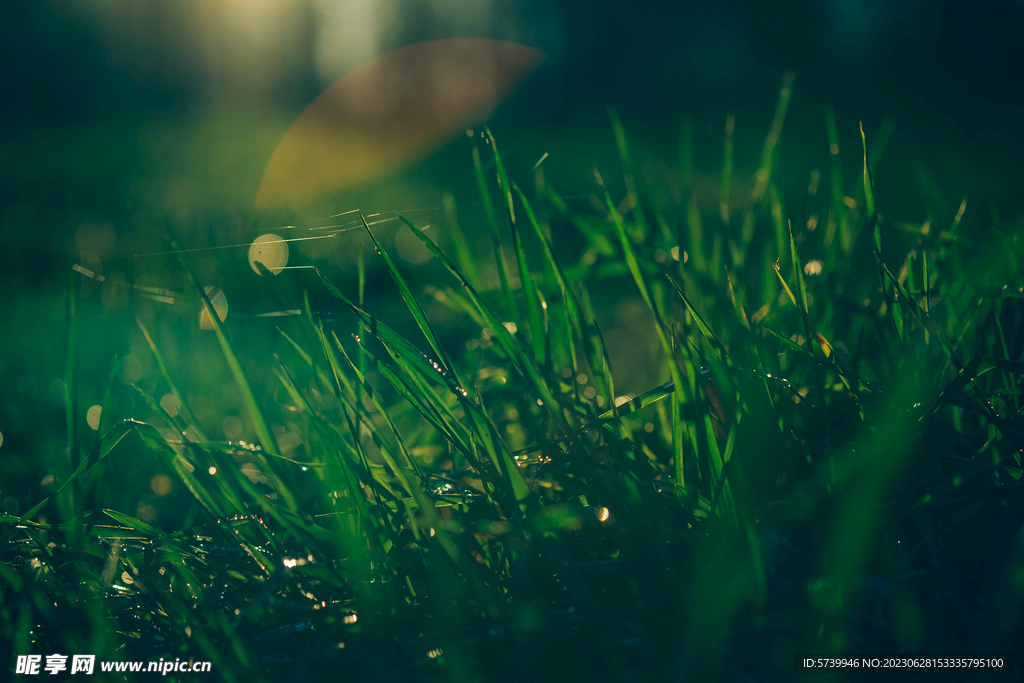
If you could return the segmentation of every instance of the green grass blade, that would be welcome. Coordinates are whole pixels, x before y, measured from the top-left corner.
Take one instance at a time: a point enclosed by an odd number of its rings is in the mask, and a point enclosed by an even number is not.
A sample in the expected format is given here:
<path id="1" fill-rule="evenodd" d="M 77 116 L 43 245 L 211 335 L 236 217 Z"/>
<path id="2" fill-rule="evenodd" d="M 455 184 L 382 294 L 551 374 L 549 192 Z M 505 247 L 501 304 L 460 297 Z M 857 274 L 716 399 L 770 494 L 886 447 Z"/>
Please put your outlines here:
<path id="1" fill-rule="evenodd" d="M 558 403 L 542 378 L 534 362 L 528 358 L 520 346 L 490 308 L 459 272 L 452 262 L 438 248 L 434 242 L 410 221 L 399 214 L 400 221 L 402 220 L 460 283 L 474 305 L 491 327 L 494 338 L 518 369 L 531 383 L 543 402 L 562 429 L 568 428 Z"/>
<path id="2" fill-rule="evenodd" d="M 56 492 L 51 496 L 44 499 L 24 514 L 21 519 L 27 522 L 33 518 L 55 497 L 59 495 L 79 478 L 89 471 L 112 451 L 139 423 L 133 420 L 126 420 L 116 424 L 102 436 L 86 458 L 82 459 L 75 471 L 61 483 Z"/>
<path id="3" fill-rule="evenodd" d="M 781 274 L 781 267 L 777 261 L 773 266 L 774 270 L 786 293 L 789 299 L 793 304 L 795 306 L 799 308 L 799 305 L 796 297 Z"/>
<path id="4" fill-rule="evenodd" d="M 860 134 L 862 143 L 864 159 L 863 174 L 863 184 L 865 196 L 866 208 L 869 220 L 869 225 L 873 238 L 874 251 L 881 257 L 881 236 L 877 210 L 875 202 L 872 176 L 868 158 L 868 151 L 866 139 L 863 127 L 863 122 L 860 125 Z"/>
<path id="5" fill-rule="evenodd" d="M 178 389 L 171 376 L 163 356 L 148 330 L 139 317 L 136 317 L 136 322 L 143 334 L 164 380 L 167 384 L 170 391 L 178 403 L 179 414 L 185 418 L 185 422 L 193 429 L 198 441 L 208 441 L 188 403 Z"/>
<path id="6" fill-rule="evenodd" d="M 232 376 L 238 388 L 254 429 L 264 451 L 271 455 L 280 455 L 277 444 L 268 426 L 262 411 L 252 391 L 247 378 L 229 340 L 226 335 L 222 323 L 205 290 L 200 284 L 194 269 L 185 255 L 173 242 L 172 247 L 191 285 L 203 301 Z M 274 480 L 275 487 L 288 509 L 294 512 L 298 509 L 295 499 L 289 488 L 281 481 L 280 476 L 269 463 L 264 462 Z"/>
<path id="7" fill-rule="evenodd" d="M 548 236 L 544 233 L 532 207 L 525 195 L 518 187 L 514 186 L 528 220 L 541 244 L 548 267 L 556 281 L 566 309 L 567 316 L 571 331 L 583 346 L 584 353 L 591 367 L 596 367 L 596 359 L 588 323 L 583 317 L 580 305 L 562 268 L 554 252 L 554 248 Z"/>
<path id="8" fill-rule="evenodd" d="M 827 235 L 838 230 L 840 250 L 842 254 L 849 255 L 853 247 L 853 236 L 852 227 L 848 218 L 848 208 L 844 201 L 844 197 L 838 128 L 836 122 L 834 111 L 831 106 L 825 106 L 826 128 L 830 152 L 831 210 L 831 225 L 829 225 Z M 836 263 L 843 261 L 831 255 L 835 252 L 830 251 L 830 267 L 834 267 Z"/>
<path id="9" fill-rule="evenodd" d="M 425 313 L 391 258 L 376 238 L 360 212 L 360 218 L 378 253 L 381 257 L 394 281 L 398 285 L 401 296 L 431 348 L 438 357 L 444 368 L 455 380 L 459 385 L 458 377 L 451 361 L 444 349 Z"/>
<path id="10" fill-rule="evenodd" d="M 612 257 L 615 253 L 615 247 L 611 240 L 599 230 L 593 226 L 583 217 L 578 213 L 570 208 L 566 202 L 551 186 L 547 184 L 546 188 L 547 192 L 546 197 L 552 207 L 570 221 L 588 241 L 588 248 L 599 254 Z"/>
<path id="11" fill-rule="evenodd" d="M 65 413 L 68 450 L 68 460 L 65 467 L 69 469 L 78 467 L 81 463 L 78 423 L 78 401 L 76 355 L 76 329 L 75 312 L 78 287 L 76 273 L 71 270 L 66 291 L 66 338 L 67 342 L 65 379 L 66 393 Z M 66 519 L 80 519 L 82 502 L 74 494 L 76 490 L 63 488 L 56 498 L 59 508 Z M 69 540 L 75 548 L 81 545 L 82 537 L 80 525 L 76 528 Z M 61 468 L 58 473 L 66 468 Z"/>
<path id="12" fill-rule="evenodd" d="M 628 204 L 632 207 L 632 213 L 634 224 L 636 228 L 632 237 L 637 244 L 642 243 L 648 235 L 648 228 L 647 223 L 637 190 L 636 181 L 636 172 L 631 152 L 624 127 L 614 107 L 608 106 L 608 113 L 613 129 L 616 145 L 624 172 L 623 177 L 626 188 Z"/>
<path id="13" fill-rule="evenodd" d="M 787 71 L 783 76 L 773 121 L 762 151 L 761 162 L 755 177 L 755 182 L 750 199 L 751 204 L 757 204 L 764 195 L 772 178 L 777 148 L 790 102 L 794 77 L 793 72 Z"/>
<path id="14" fill-rule="evenodd" d="M 466 276 L 467 280 L 473 284 L 478 290 L 482 286 L 476 266 L 476 260 L 463 232 L 460 227 L 455 199 L 451 192 L 445 192 L 442 198 L 447 224 L 449 228 L 453 245 L 455 249 L 457 261 L 461 270 Z"/>
<path id="15" fill-rule="evenodd" d="M 723 164 L 720 194 L 720 214 L 723 224 L 728 226 L 730 221 L 729 204 L 731 192 L 733 166 L 734 160 L 734 146 L 733 137 L 735 125 L 735 115 L 731 113 L 727 115 L 725 130 L 725 137 L 723 155 Z"/>
<path id="16" fill-rule="evenodd" d="M 495 257 L 501 290 L 504 294 L 507 302 L 509 315 L 514 319 L 518 319 L 518 309 L 507 271 L 497 221 L 490 190 L 483 171 L 479 149 L 475 136 L 472 140 L 472 155 L 475 174 L 487 223 L 490 230 L 491 239 Z"/>
<path id="17" fill-rule="evenodd" d="M 683 119 L 681 123 L 680 138 L 680 165 L 682 176 L 682 182 L 687 192 L 686 207 L 686 223 L 688 231 L 689 256 L 695 270 L 699 272 L 706 272 L 707 268 L 702 224 L 694 187 L 693 132 L 693 122 L 689 119 Z M 684 241 L 680 238 L 678 246 L 680 251 L 679 260 L 680 276 L 682 276 Z"/>
<path id="18" fill-rule="evenodd" d="M 693 306 L 681 287 L 672 277 L 667 275 L 666 277 L 681 299 L 697 325 L 698 329 L 707 340 L 721 355 L 721 361 L 731 360 L 725 346 L 699 313 Z"/>
<path id="19" fill-rule="evenodd" d="M 514 253 L 527 313 L 526 323 L 528 327 L 535 360 L 539 363 L 544 360 L 544 337 L 540 319 L 539 304 L 535 287 L 529 271 L 524 248 L 518 228 L 514 208 L 512 185 L 508 179 L 498 146 L 489 129 L 487 132 L 493 151 L 499 187 L 506 209 L 506 215 L 512 237 Z"/>

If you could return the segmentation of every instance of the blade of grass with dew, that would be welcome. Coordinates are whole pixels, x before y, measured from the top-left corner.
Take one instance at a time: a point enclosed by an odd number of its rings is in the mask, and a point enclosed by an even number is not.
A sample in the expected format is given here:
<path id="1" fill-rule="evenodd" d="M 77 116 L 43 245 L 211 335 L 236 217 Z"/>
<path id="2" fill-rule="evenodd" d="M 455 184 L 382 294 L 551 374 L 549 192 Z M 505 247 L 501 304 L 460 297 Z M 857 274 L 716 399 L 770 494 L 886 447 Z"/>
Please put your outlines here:
<path id="1" fill-rule="evenodd" d="M 327 290 L 342 302 L 359 320 L 365 332 L 404 355 L 406 359 L 414 362 L 416 367 L 424 377 L 441 378 L 456 396 L 465 396 L 469 393 L 460 386 L 442 364 L 432 360 L 426 356 L 410 342 L 385 324 L 353 303 L 317 268 L 317 273 Z"/>
<path id="2" fill-rule="evenodd" d="M 500 287 L 505 296 L 509 314 L 514 319 L 518 319 L 517 307 L 514 294 L 510 284 L 502 248 L 499 231 L 490 190 L 483 171 L 479 149 L 476 138 L 472 136 L 472 153 L 475 175 L 487 223 L 490 230 L 491 240 L 499 277 Z"/>
<path id="3" fill-rule="evenodd" d="M 529 359 L 520 346 L 490 308 L 462 276 L 448 258 L 437 248 L 436 244 L 409 220 L 399 214 L 399 217 L 459 282 L 480 313 L 491 327 L 495 339 L 517 368 L 532 385 L 549 411 L 555 419 L 557 425 L 564 431 L 567 427 L 559 406 L 548 387 L 541 377 L 534 362 Z"/>
<path id="4" fill-rule="evenodd" d="M 170 415 L 163 411 L 154 398 L 139 387 L 135 386 L 136 393 L 142 398 L 153 412 L 160 417 L 173 433 L 181 434 L 182 441 L 174 442 L 165 436 L 164 441 L 175 453 L 178 460 L 188 468 L 195 468 L 194 464 L 186 460 L 185 455 L 186 449 L 191 449 L 194 454 L 201 454 L 199 443 L 193 444 L 184 436 L 185 432 Z M 247 510 L 236 490 L 231 487 L 229 477 L 220 477 L 215 479 L 216 486 L 219 499 L 227 502 L 230 510 L 235 514 L 247 514 Z M 199 465 L 201 470 L 207 465 Z"/>
<path id="5" fill-rule="evenodd" d="M 360 439 L 362 409 L 347 401 L 341 391 L 341 383 L 339 378 L 338 386 L 339 398 L 342 402 L 342 410 L 353 444 L 349 445 L 338 427 L 333 425 L 336 438 L 332 439 L 343 455 L 349 458 L 343 465 L 357 480 L 362 482 L 373 495 L 384 529 L 394 544 L 398 545 L 398 535 L 393 526 L 392 521 L 384 511 L 384 498 L 391 495 L 390 491 L 379 482 L 372 472 Z M 332 347 L 328 342 L 321 326 L 318 327 L 326 356 L 336 378 L 345 377 Z M 340 340 L 332 332 L 332 337 L 336 347 L 341 348 Z M 371 527 L 376 527 L 376 521 L 371 516 L 367 519 Z M 386 539 L 382 536 L 379 541 L 382 546 Z M 350 387 L 349 396 L 356 396 Z M 344 383 L 349 386 L 347 378 Z M 349 408 L 353 414 L 350 418 Z"/>
<path id="6" fill-rule="evenodd" d="M 341 439 L 335 438 L 336 434 L 326 427 L 299 391 L 284 366 L 279 366 L 277 375 L 291 398 L 302 410 L 313 427 L 326 442 L 335 446 L 334 453 L 335 467 L 338 471 L 344 485 L 348 491 L 353 509 L 359 516 L 359 520 L 364 526 L 364 539 L 379 552 L 383 552 L 381 531 L 378 527 L 376 517 L 370 513 L 354 472 L 344 460 L 337 448 Z M 366 566 L 368 561 L 363 550 L 362 539 L 358 538 L 353 543 L 339 525 L 332 533 L 336 538 L 329 539 L 336 541 L 346 554 L 357 559 L 352 564 L 358 567 Z M 307 528 L 316 535 L 315 525 Z M 357 575 L 363 573 L 356 570 Z"/>
<path id="7" fill-rule="evenodd" d="M 682 287 L 670 276 L 666 274 L 666 277 L 683 302 L 686 308 L 694 320 L 699 330 L 706 339 L 718 352 L 723 363 L 727 361 L 731 363 L 731 359 L 725 346 L 714 332 L 708 325 L 702 316 L 698 313 L 684 293 Z"/>
<path id="8" fill-rule="evenodd" d="M 404 373 L 404 377 L 376 359 L 366 348 L 362 347 L 371 362 L 371 368 L 382 376 L 435 430 L 457 450 L 472 461 L 476 459 L 464 438 L 465 431 L 455 417 L 436 393 L 418 378 L 412 369 L 397 352 L 388 349 L 392 359 Z"/>
<path id="9" fill-rule="evenodd" d="M 543 232 L 530 203 L 523 192 L 516 186 L 514 186 L 528 220 L 532 226 L 543 247 L 543 252 L 549 268 L 557 283 L 561 294 L 571 332 L 583 347 L 584 355 L 591 367 L 597 367 L 595 350 L 589 326 L 582 314 L 579 303 L 563 270 L 555 255 L 553 246 L 550 240 Z M 570 348 L 575 356 L 575 352 L 570 336 Z"/>
<path id="10" fill-rule="evenodd" d="M 481 436 L 481 439 L 490 454 L 498 472 L 507 477 L 511 464 L 507 462 L 504 468 L 500 460 L 499 453 L 502 449 L 494 449 L 490 448 L 490 443 L 486 436 Z M 465 412 L 476 420 L 478 411 L 476 406 L 473 402 L 469 401 L 467 392 L 463 391 L 456 391 L 455 394 L 457 400 L 463 408 Z M 520 499 L 526 494 L 525 490 L 526 488 L 525 484 L 518 475 L 517 471 L 511 477 L 511 481 L 508 482 L 516 497 Z M 410 375 L 410 378 L 428 393 L 437 399 L 433 402 L 445 406 L 436 396 L 421 380 L 416 379 L 414 375 Z M 382 340 L 385 346 L 390 354 L 398 355 L 394 347 L 387 340 Z M 360 343 L 360 347 L 367 358 L 372 357 L 372 354 Z M 424 374 L 426 379 L 431 379 L 429 371 Z M 344 352 L 339 343 L 338 348 L 344 355 Z M 467 449 L 463 454 L 470 453 Z M 457 423 L 454 419 L 452 414 L 453 423 Z M 404 359 L 400 361 L 404 365 Z M 379 369 L 383 370 L 383 366 Z M 505 460 L 509 460 L 506 456 Z"/>
<path id="11" fill-rule="evenodd" d="M 408 495 L 418 501 L 417 493 L 423 476 L 417 464 L 405 448 L 404 443 L 400 441 L 401 437 L 389 414 L 377 396 L 377 393 L 367 381 L 365 377 L 340 346 L 338 347 L 361 385 L 366 396 L 373 403 L 388 425 L 394 437 L 399 440 L 398 449 L 405 463 L 401 465 L 395 459 L 390 447 L 383 445 L 384 441 L 379 441 L 381 454 L 390 469 Z"/>
<path id="12" fill-rule="evenodd" d="M 525 252 L 516 220 L 513 198 L 512 185 L 508 179 L 503 161 L 492 133 L 487 130 L 493 151 L 499 187 L 504 203 L 511 234 L 520 283 L 525 302 L 529 331 L 534 358 L 538 363 L 542 363 L 544 358 L 544 343 L 536 290 L 527 264 Z"/>
<path id="13" fill-rule="evenodd" d="M 674 354 L 674 347 L 670 341 L 671 333 L 667 331 L 661 315 L 654 305 L 645 277 L 639 266 L 635 252 L 630 242 L 618 213 L 613 204 L 610 196 L 602 184 L 607 207 L 616 229 L 626 262 L 643 299 L 654 316 L 656 329 L 663 351 L 666 356 L 675 391 L 680 393 L 680 405 L 687 402 L 684 392 L 682 374 Z M 596 179 L 601 180 L 599 174 Z"/>
<path id="14" fill-rule="evenodd" d="M 218 341 L 225 356 L 229 369 L 238 388 L 256 434 L 262 445 L 264 451 L 272 455 L 279 455 L 277 443 L 268 427 L 265 417 L 253 393 L 239 361 L 226 335 L 221 321 L 206 291 L 200 284 L 194 269 L 186 256 L 178 247 L 176 243 L 172 242 L 172 248 L 190 283 L 202 300 L 211 321 Z M 284 483 L 276 469 L 265 459 L 264 463 L 272 476 L 275 488 L 288 509 L 293 512 L 297 510 L 297 504 L 290 490 Z"/>
<path id="15" fill-rule="evenodd" d="M 467 413 L 472 420 L 476 435 L 476 441 L 488 454 L 496 470 L 506 482 L 516 506 L 503 506 L 507 514 L 512 515 L 517 505 L 522 512 L 528 512 L 537 503 L 529 486 L 523 477 L 510 451 L 500 437 L 497 428 L 487 414 L 486 406 L 481 396 L 479 404 L 468 408 Z"/>
<path id="16" fill-rule="evenodd" d="M 413 294 L 407 283 L 386 251 L 378 241 L 360 212 L 360 218 L 378 253 L 385 264 L 392 278 L 398 286 L 402 298 L 434 353 L 437 354 L 438 359 L 444 366 L 445 371 L 449 373 L 459 385 L 457 374 L 451 361 L 444 349 L 425 313 Z"/>
<path id="17" fill-rule="evenodd" d="M 870 391 L 875 391 L 872 387 L 859 378 L 856 374 L 851 371 L 846 369 L 829 359 L 823 359 L 812 353 L 807 346 L 798 344 L 782 334 L 765 325 L 759 326 L 768 332 L 786 346 L 804 355 L 809 359 L 818 364 L 834 372 L 852 383 Z"/>
<path id="18" fill-rule="evenodd" d="M 222 509 L 221 500 L 216 496 L 212 495 L 194 474 L 194 468 L 183 460 L 180 455 L 165 439 L 157 430 L 149 425 L 145 425 L 152 430 L 150 433 L 140 430 L 139 435 L 144 444 L 167 468 L 175 473 L 189 492 L 207 511 L 215 519 L 226 518 L 235 512 Z"/>
<path id="19" fill-rule="evenodd" d="M 404 373 L 404 377 L 394 373 L 386 364 L 381 363 L 360 339 L 358 343 L 368 361 L 372 362 L 375 369 L 382 373 L 403 397 L 430 422 L 436 426 L 457 449 L 464 454 L 469 451 L 466 440 L 469 436 L 469 430 L 463 427 L 448 404 L 434 389 L 428 381 L 433 378 L 427 373 L 417 372 L 413 365 L 393 346 L 385 341 L 383 344 L 389 356 Z M 462 405 L 470 404 L 465 392 L 454 392 L 455 400 Z"/>
<path id="20" fill-rule="evenodd" d="M 781 274 L 781 269 L 779 261 L 776 261 L 772 266 L 777 278 L 782 285 L 789 299 L 793 304 L 794 306 L 799 308 L 796 297 Z"/>
<path id="21" fill-rule="evenodd" d="M 387 424 L 395 440 L 403 459 L 408 466 L 408 471 L 398 464 L 388 448 L 381 448 L 380 452 L 400 483 L 414 501 L 417 508 L 426 518 L 427 524 L 436 531 L 438 543 L 474 588 L 478 596 L 492 615 L 496 616 L 499 610 L 497 603 L 479 575 L 477 569 L 468 562 L 453 540 L 437 515 L 434 503 L 422 488 L 423 477 L 414 460 L 407 450 L 401 435 L 389 414 L 359 370 L 346 355 L 346 359 L 362 385 L 366 394 L 375 405 Z M 421 537 L 419 526 L 411 517 L 413 531 L 417 538 Z"/>

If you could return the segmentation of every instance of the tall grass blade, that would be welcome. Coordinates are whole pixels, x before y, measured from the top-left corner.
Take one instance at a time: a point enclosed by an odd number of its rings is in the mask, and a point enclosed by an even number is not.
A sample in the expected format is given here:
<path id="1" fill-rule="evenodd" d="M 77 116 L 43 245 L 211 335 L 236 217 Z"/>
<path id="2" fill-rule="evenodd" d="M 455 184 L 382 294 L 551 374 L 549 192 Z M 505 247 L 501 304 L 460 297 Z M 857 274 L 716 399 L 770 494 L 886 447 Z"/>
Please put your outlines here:
<path id="1" fill-rule="evenodd" d="M 238 388 L 254 429 L 264 451 L 270 455 L 280 455 L 277 444 L 268 426 L 262 411 L 252 391 L 247 378 L 235 352 L 225 333 L 223 325 L 206 291 L 200 284 L 194 269 L 185 254 L 172 241 L 172 247 L 183 269 L 190 284 L 202 300 L 213 326 L 215 334 L 220 345 L 235 383 Z M 267 460 L 263 461 L 275 481 L 275 488 L 288 509 L 294 512 L 298 509 L 295 499 L 289 487 L 285 485 L 280 476 Z"/>
<path id="2" fill-rule="evenodd" d="M 727 115 L 725 130 L 725 137 L 723 155 L 723 163 L 720 196 L 720 214 L 723 224 L 728 226 L 730 222 L 730 212 L 729 205 L 731 193 L 732 177 L 734 158 L 734 146 L 733 137 L 735 125 L 735 115 L 731 113 Z"/>
<path id="3" fill-rule="evenodd" d="M 783 76 L 772 125 L 766 138 L 762 152 L 760 165 L 755 177 L 755 184 L 752 190 L 750 200 L 751 204 L 756 204 L 761 200 L 767 190 L 773 174 L 777 149 L 791 98 L 792 86 L 795 77 L 792 71 L 787 71 Z"/>
<path id="4" fill-rule="evenodd" d="M 527 357 L 520 346 L 490 308 L 459 272 L 448 258 L 438 248 L 435 243 L 409 220 L 399 214 L 400 218 L 459 282 L 482 316 L 491 327 L 494 338 L 518 369 L 530 382 L 560 427 L 566 429 L 567 425 L 557 402 L 541 376 L 535 363 Z"/>
<path id="5" fill-rule="evenodd" d="M 505 201 L 510 232 L 512 236 L 514 253 L 521 287 L 525 302 L 530 339 L 534 354 L 534 358 L 539 364 L 544 359 L 544 337 L 537 294 L 534 283 L 530 274 L 523 245 L 515 216 L 512 185 L 509 181 L 496 141 L 489 130 L 487 132 L 492 146 L 500 191 Z"/>
<path id="6" fill-rule="evenodd" d="M 475 174 L 487 223 L 489 228 L 499 277 L 500 286 L 505 296 L 507 302 L 509 315 L 514 319 L 518 319 L 517 307 L 514 293 L 511 287 L 507 272 L 499 231 L 490 190 L 483 171 L 479 149 L 476 138 L 472 138 L 472 155 Z"/>
<path id="7" fill-rule="evenodd" d="M 852 227 L 848 217 L 848 208 L 844 201 L 844 197 L 840 149 L 838 131 L 834 112 L 831 106 L 826 106 L 825 111 L 827 136 L 829 145 L 831 167 L 830 171 L 831 199 L 831 209 L 829 223 L 827 230 L 826 242 L 831 241 L 830 237 L 834 232 L 838 232 L 839 238 L 840 253 L 846 255 L 850 254 L 853 247 L 854 237 Z M 834 251 L 829 250 L 830 268 L 843 261 L 834 257 Z"/>
<path id="8" fill-rule="evenodd" d="M 623 170 L 623 177 L 627 193 L 627 201 L 632 210 L 632 214 L 635 227 L 632 237 L 637 244 L 642 243 L 648 235 L 647 223 L 637 189 L 635 167 L 624 127 L 614 107 L 608 106 L 608 113 L 613 129 L 616 144 Z"/>
<path id="9" fill-rule="evenodd" d="M 686 222 L 689 238 L 688 242 L 690 259 L 692 260 L 694 269 L 700 272 L 706 272 L 707 268 L 702 224 L 694 186 L 693 133 L 693 122 L 689 119 L 683 119 L 681 123 L 680 138 L 680 165 L 682 176 L 682 182 L 687 194 L 686 203 Z M 687 243 L 679 239 L 679 260 L 680 276 L 682 276 L 683 258 L 683 250 Z"/>
<path id="10" fill-rule="evenodd" d="M 479 290 L 482 284 L 477 270 L 475 259 L 464 234 L 459 224 L 457 208 L 454 197 L 451 192 L 445 192 L 442 199 L 447 223 L 456 252 L 456 257 L 461 271 L 465 274 L 468 281 Z"/>
<path id="11" fill-rule="evenodd" d="M 444 366 L 444 370 L 452 376 L 457 384 L 461 386 L 453 365 L 448 355 L 444 349 L 425 313 L 407 283 L 386 251 L 379 242 L 360 213 L 360 218 L 378 253 L 385 264 L 392 278 L 398 286 L 402 298 L 431 348 Z"/>

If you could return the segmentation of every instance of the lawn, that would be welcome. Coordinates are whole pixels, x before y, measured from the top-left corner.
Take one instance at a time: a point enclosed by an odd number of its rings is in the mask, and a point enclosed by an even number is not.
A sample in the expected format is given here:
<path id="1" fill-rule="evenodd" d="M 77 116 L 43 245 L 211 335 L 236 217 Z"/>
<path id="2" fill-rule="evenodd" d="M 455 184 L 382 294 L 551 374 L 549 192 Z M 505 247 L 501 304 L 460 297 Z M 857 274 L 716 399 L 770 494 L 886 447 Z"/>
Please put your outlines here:
<path id="1" fill-rule="evenodd" d="M 426 213 L 335 207 L 337 215 L 284 228 L 247 219 L 244 206 L 206 206 L 201 219 L 174 212 L 194 199 L 187 187 L 167 189 L 162 218 L 135 215 L 136 239 L 102 254 L 107 226 L 81 228 L 75 261 L 38 327 L 23 329 L 18 345 L 37 345 L 65 374 L 44 386 L 26 369 L 8 390 L 37 429 L 37 442 L 0 441 L 7 478 L 0 521 L 0 633 L 14 654 L 95 654 L 100 661 L 208 660 L 215 681 L 508 681 L 791 680 L 796 652 L 858 659 L 884 653 L 993 656 L 1021 671 L 1024 591 L 1022 357 L 1024 346 L 1021 223 L 943 191 L 925 166 L 890 169 L 888 177 L 912 176 L 922 192 L 892 213 L 875 179 L 894 126 L 843 128 L 830 108 L 819 113 L 813 166 L 783 169 L 781 141 L 794 84 L 786 75 L 762 146 L 737 150 L 732 115 L 717 128 L 714 158 L 697 158 L 706 139 L 687 119 L 656 159 L 630 144 L 632 129 L 610 108 L 605 127 L 618 159 L 596 170 L 556 158 L 510 162 L 500 132 L 478 127 L 455 143 L 466 191 Z M 545 174 L 557 164 L 584 190 L 564 192 Z M 853 680 L 858 671 L 803 674 L 815 680 Z M 244 258 L 262 233 L 267 255 Z M 165 680 L 196 680 L 198 674 L 171 672 Z M 984 680 L 1014 680 L 1014 674 L 986 672 Z M 287 244 L 287 264 L 269 261 Z M 161 219 L 175 228 L 145 232 Z M 944 672 L 907 673 L 936 681 Z"/>

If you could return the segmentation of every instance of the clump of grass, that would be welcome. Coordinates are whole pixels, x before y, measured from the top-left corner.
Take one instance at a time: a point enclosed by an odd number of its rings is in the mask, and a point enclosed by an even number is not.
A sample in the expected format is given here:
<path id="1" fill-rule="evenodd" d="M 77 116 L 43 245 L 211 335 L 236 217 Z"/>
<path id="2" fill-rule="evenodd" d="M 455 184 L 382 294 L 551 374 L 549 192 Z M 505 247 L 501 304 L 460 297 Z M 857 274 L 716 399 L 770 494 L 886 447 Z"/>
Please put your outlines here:
<path id="1" fill-rule="evenodd" d="M 1021 638 L 1020 604 L 1024 603 L 1021 465 L 1022 290 L 1017 233 L 1001 231 L 984 270 L 973 267 L 960 230 L 965 204 L 951 217 L 929 207 L 929 222 L 908 225 L 889 218 L 876 200 L 871 166 L 879 161 L 861 130 L 863 181 L 851 196 L 844 194 L 835 117 L 822 117 L 830 148 L 829 191 L 818 194 L 817 171 L 806 197 L 788 198 L 786 212 L 775 176 L 791 84 L 787 77 L 750 193 L 739 211 L 730 211 L 733 116 L 728 121 L 718 210 L 703 216 L 693 195 L 691 126 L 682 126 L 682 205 L 664 207 L 638 173 L 624 125 L 610 114 L 622 167 L 594 174 L 600 211 L 575 209 L 545 182 L 532 197 L 512 180 L 489 133 L 495 173 L 488 178 L 477 146 L 472 156 L 497 259 L 490 286 L 464 237 L 454 234 L 455 261 L 410 219 L 400 218 L 446 271 L 430 291 L 476 331 L 467 350 L 430 322 L 419 291 L 367 224 L 365 228 L 416 331 L 403 336 L 364 304 L 364 269 L 355 296 L 318 271 L 320 285 L 334 296 L 337 322 L 326 322 L 305 297 L 301 321 L 279 328 L 286 347 L 273 359 L 274 387 L 255 387 L 187 256 L 179 252 L 179 268 L 207 311 L 257 442 L 219 442 L 202 429 L 157 340 L 139 323 L 167 389 L 180 407 L 173 416 L 139 388 L 146 410 L 113 423 L 113 371 L 101 411 L 105 421 L 92 443 L 76 428 L 74 279 L 68 289 L 68 460 L 54 456 L 54 492 L 22 516 L 0 516 L 0 628 L 15 652 L 89 652 L 110 660 L 180 657 L 209 660 L 222 680 L 321 680 L 332 673 L 383 680 L 657 680 L 673 677 L 788 679 L 794 652 L 1008 652 Z M 158 527 L 100 504 L 97 486 L 111 452 L 145 448 L 189 494 L 191 510 L 179 525 Z M 652 326 L 656 380 L 636 396 L 617 396 L 612 355 L 593 313 L 594 287 L 603 283 L 640 295 Z M 551 237 L 558 230 L 577 230 L 582 248 L 574 260 Z M 302 437 L 300 447 L 281 448 L 274 424 Z M 622 174 L 624 199 L 603 181 Z"/>

